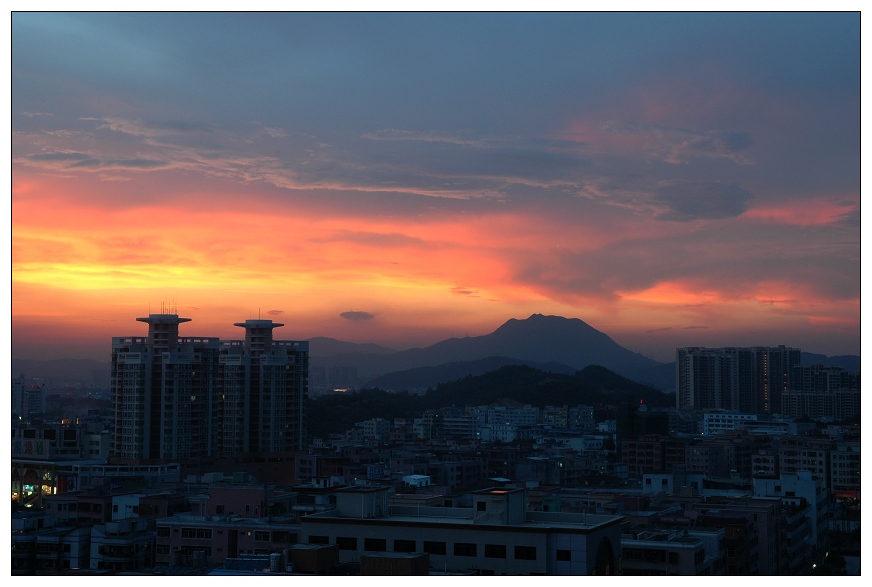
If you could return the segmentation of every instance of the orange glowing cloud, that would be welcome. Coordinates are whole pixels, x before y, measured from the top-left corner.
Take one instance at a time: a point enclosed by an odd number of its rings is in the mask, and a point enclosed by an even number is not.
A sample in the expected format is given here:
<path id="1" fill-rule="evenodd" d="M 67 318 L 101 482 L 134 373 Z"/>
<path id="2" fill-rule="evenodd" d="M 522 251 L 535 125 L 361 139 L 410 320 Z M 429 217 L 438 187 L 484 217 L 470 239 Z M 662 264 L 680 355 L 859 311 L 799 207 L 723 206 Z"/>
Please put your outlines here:
<path id="1" fill-rule="evenodd" d="M 692 305 L 718 303 L 726 301 L 720 292 L 712 291 L 698 291 L 688 287 L 687 285 L 675 282 L 663 282 L 645 290 L 636 292 L 616 292 L 623 300 L 657 304 L 682 305 Z"/>
<path id="2" fill-rule="evenodd" d="M 203 328 L 221 329 L 226 336 L 227 325 L 244 317 L 256 307 L 280 309 L 309 335 L 348 335 L 348 328 L 358 328 L 360 340 L 372 335 L 373 324 L 353 325 L 335 318 L 344 310 L 361 307 L 378 315 L 372 322 L 399 332 L 412 327 L 449 329 L 444 317 L 446 312 L 471 323 L 498 324 L 519 311 L 505 304 L 528 304 L 530 295 L 525 286 L 513 283 L 501 255 L 505 248 L 500 227 L 517 224 L 506 218 L 483 231 L 485 221 L 468 223 L 455 218 L 390 219 L 374 220 L 352 216 L 327 216 L 295 206 L 292 213 L 273 207 L 259 211 L 251 198 L 214 197 L 210 206 L 199 205 L 200 196 L 179 198 L 180 205 L 161 203 L 109 208 L 86 204 L 73 193 L 54 192 L 52 182 L 19 182 L 13 205 L 13 319 L 21 326 L 51 319 L 63 329 L 63 316 L 96 314 L 122 324 L 167 300 L 210 309 L 212 316 L 194 317 Z M 464 288 L 477 291 L 475 296 L 457 295 Z M 533 241 L 521 239 L 518 246 L 533 246 Z M 245 211 L 233 202 L 246 201 Z M 41 199 L 35 193 L 56 194 Z"/>

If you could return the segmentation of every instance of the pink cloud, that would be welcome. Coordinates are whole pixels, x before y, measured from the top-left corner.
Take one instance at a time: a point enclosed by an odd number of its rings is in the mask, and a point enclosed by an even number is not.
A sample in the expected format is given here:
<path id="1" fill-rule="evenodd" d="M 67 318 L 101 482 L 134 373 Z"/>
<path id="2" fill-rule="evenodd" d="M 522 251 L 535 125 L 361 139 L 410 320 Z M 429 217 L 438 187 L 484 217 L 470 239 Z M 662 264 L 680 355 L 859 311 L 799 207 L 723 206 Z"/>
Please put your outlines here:
<path id="1" fill-rule="evenodd" d="M 805 200 L 800 203 L 795 201 L 790 202 L 767 204 L 751 208 L 743 214 L 744 218 L 763 222 L 803 226 L 813 226 L 830 224 L 842 220 L 848 215 L 859 210 L 859 206 L 854 202 L 829 198 L 818 198 L 811 200 Z"/>

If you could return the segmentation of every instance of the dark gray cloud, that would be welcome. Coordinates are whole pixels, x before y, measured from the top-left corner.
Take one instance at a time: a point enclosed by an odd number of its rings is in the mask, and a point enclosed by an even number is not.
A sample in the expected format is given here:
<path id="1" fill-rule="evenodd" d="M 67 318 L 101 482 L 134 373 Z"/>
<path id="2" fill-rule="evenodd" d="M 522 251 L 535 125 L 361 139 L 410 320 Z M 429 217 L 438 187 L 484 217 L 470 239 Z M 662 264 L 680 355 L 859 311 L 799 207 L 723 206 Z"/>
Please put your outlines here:
<path id="1" fill-rule="evenodd" d="M 527 254 L 517 252 L 516 268 L 518 280 L 535 286 L 548 295 L 576 301 L 588 298 L 615 301 L 622 292 L 640 292 L 665 282 L 681 282 L 699 292 L 716 291 L 724 298 L 745 299 L 763 284 L 790 284 L 796 292 L 833 300 L 854 300 L 860 297 L 860 260 L 855 254 L 857 244 L 843 238 L 849 229 L 838 223 L 822 226 L 767 225 L 764 231 L 756 222 L 741 219 L 709 221 L 700 229 L 669 235 L 635 238 L 631 235 L 617 242 L 592 250 L 575 251 L 564 248 L 547 253 Z M 790 242 L 789 248 L 775 244 Z"/>
<path id="2" fill-rule="evenodd" d="M 749 134 L 742 132 L 725 132 L 687 133 L 686 137 L 672 145 L 666 158 L 668 162 L 677 164 L 689 162 L 693 158 L 728 159 L 740 164 L 748 164 L 752 162 L 742 153 L 755 143 Z"/>
<path id="3" fill-rule="evenodd" d="M 375 316 L 375 314 L 363 311 L 347 311 L 341 313 L 340 316 L 345 319 L 351 321 L 364 321 L 373 319 Z"/>
<path id="4" fill-rule="evenodd" d="M 149 170 L 168 167 L 171 165 L 168 161 L 143 158 L 113 158 L 101 159 L 87 154 L 75 152 L 56 152 L 52 153 L 40 153 L 31 155 L 25 158 L 34 163 L 55 167 L 60 164 L 61 168 L 78 169 L 93 169 L 112 168 Z"/>
<path id="5" fill-rule="evenodd" d="M 80 160 L 70 165 L 69 167 L 74 168 L 98 168 L 103 166 L 102 162 L 96 159 L 92 158 L 88 158 L 86 159 Z"/>
<path id="6" fill-rule="evenodd" d="M 268 315 L 275 316 L 279 316 L 284 314 L 285 312 L 281 310 L 269 310 L 266 312 Z"/>
<path id="7" fill-rule="evenodd" d="M 655 201 L 667 208 L 656 216 L 661 220 L 689 221 L 703 219 L 718 219 L 736 217 L 748 210 L 753 195 L 736 185 L 710 182 L 674 182 L 655 191 Z"/>
<path id="8" fill-rule="evenodd" d="M 152 169 L 170 166 L 169 162 L 165 161 L 146 159 L 112 159 L 104 161 L 104 165 L 108 167 L 139 168 L 144 169 Z"/>

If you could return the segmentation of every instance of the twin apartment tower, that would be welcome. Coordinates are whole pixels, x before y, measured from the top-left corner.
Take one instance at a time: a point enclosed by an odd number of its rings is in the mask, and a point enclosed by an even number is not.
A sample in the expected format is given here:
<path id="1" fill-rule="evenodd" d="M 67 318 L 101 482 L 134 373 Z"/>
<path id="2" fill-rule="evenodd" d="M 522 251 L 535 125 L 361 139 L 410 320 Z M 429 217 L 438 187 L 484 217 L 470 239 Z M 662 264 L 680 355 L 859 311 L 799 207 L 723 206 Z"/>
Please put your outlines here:
<path id="1" fill-rule="evenodd" d="M 148 337 L 112 337 L 111 395 L 115 422 L 111 455 L 122 460 L 185 460 L 256 453 L 281 453 L 303 449 L 306 435 L 304 401 L 307 394 L 309 354 L 308 341 L 273 340 L 273 329 L 284 325 L 267 320 L 249 320 L 234 325 L 245 329 L 245 340 L 221 340 L 216 337 L 183 337 L 179 335 L 179 324 L 192 320 L 175 314 L 161 313 L 135 319 L 149 325 Z"/>

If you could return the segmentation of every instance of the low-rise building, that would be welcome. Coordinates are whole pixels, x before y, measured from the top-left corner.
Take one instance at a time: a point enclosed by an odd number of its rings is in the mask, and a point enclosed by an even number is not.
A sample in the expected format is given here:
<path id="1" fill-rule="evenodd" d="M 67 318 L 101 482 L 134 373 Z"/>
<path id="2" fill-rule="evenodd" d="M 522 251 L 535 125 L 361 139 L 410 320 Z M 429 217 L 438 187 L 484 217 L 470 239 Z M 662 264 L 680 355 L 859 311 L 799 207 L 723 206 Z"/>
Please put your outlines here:
<path id="1" fill-rule="evenodd" d="M 388 500 L 388 487 L 358 486 L 336 490 L 336 509 L 301 518 L 301 543 L 337 545 L 341 563 L 359 562 L 364 555 L 380 552 L 409 553 L 427 553 L 432 567 L 441 571 L 474 572 L 481 574 L 528 575 L 536 574 L 565 575 L 619 574 L 621 516 L 527 511 L 525 489 L 495 488 L 472 492 L 473 507 L 431 507 L 391 505 Z"/>
<path id="2" fill-rule="evenodd" d="M 140 571 L 155 565 L 155 532 L 148 530 L 148 520 L 144 518 L 130 518 L 91 527 L 91 538 L 90 569 L 114 572 Z"/>
<path id="3" fill-rule="evenodd" d="M 90 551 L 91 527 L 86 525 L 58 525 L 56 516 L 41 513 L 29 514 L 12 514 L 12 575 L 56 575 L 69 570 L 88 568 Z"/>
<path id="4" fill-rule="evenodd" d="M 788 521 L 785 531 L 787 542 L 793 548 L 800 546 L 800 542 L 809 547 L 808 551 L 802 550 L 792 557 L 798 562 L 791 562 L 791 575 L 803 565 L 807 565 L 804 571 L 809 572 L 812 564 L 823 564 L 828 549 L 827 532 L 828 528 L 829 492 L 823 484 L 822 479 L 813 477 L 809 471 L 801 471 L 797 474 L 782 474 L 776 479 L 754 478 L 753 483 L 755 497 L 774 497 L 781 498 L 787 516 L 792 519 Z M 808 520 L 803 523 L 800 517 L 804 517 Z M 808 529 L 803 526 L 808 523 Z"/>
<path id="5" fill-rule="evenodd" d="M 715 547 L 716 542 L 708 541 L 701 535 L 685 530 L 638 529 L 622 536 L 622 575 L 678 575 L 687 576 L 724 574 L 720 551 Z M 723 539 L 724 529 L 720 529 L 720 538 Z"/>

